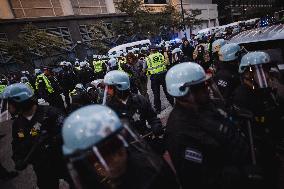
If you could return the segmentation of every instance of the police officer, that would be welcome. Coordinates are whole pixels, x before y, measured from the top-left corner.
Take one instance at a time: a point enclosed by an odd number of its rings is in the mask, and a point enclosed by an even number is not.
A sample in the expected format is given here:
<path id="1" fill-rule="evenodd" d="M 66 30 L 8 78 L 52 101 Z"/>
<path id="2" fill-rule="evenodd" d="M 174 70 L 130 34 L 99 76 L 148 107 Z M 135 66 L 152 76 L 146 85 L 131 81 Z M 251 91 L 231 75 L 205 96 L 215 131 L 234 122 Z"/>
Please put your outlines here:
<path id="1" fill-rule="evenodd" d="M 81 70 L 80 63 L 78 58 L 76 58 L 74 64 L 74 68 L 75 70 L 73 71 L 78 72 Z"/>
<path id="2" fill-rule="evenodd" d="M 70 173 L 77 188 L 84 189 L 91 189 L 95 188 L 106 189 L 156 189 L 160 188 L 167 189 L 179 189 L 174 174 L 161 158 L 154 154 L 146 147 L 129 127 L 128 125 L 122 123 L 114 111 L 106 106 L 96 105 L 91 105 L 82 108 L 72 113 L 66 120 L 63 127 L 63 142 L 64 140 L 63 150 L 64 154 L 68 160 L 68 166 Z"/>
<path id="3" fill-rule="evenodd" d="M 280 166 L 276 153 L 279 152 L 276 147 L 280 147 L 280 143 L 284 138 L 284 131 L 283 127 L 284 123 L 283 118 L 284 113 L 283 112 L 283 98 L 280 98 L 277 93 L 277 89 L 273 87 L 272 78 L 269 73 L 270 68 L 276 66 L 272 64 L 270 56 L 264 52 L 250 52 L 243 56 L 239 68 L 239 72 L 241 75 L 242 85 L 235 90 L 233 97 L 233 104 L 239 108 L 249 110 L 252 114 L 252 118 L 250 119 L 253 129 L 253 138 L 257 149 L 256 153 L 259 157 L 256 158 L 256 162 L 260 164 L 263 167 L 264 171 L 265 186 L 271 188 L 277 188 L 277 184 L 279 176 L 277 173 Z M 282 148 L 283 150 L 283 143 Z"/>
<path id="4" fill-rule="evenodd" d="M 93 102 L 91 97 L 88 93 L 86 88 L 80 83 L 78 84 L 76 84 L 75 88 L 69 93 L 70 97 L 70 103 L 71 105 L 69 109 L 69 112 L 72 112 L 79 108 L 84 106 L 87 105 L 91 104 Z"/>
<path id="5" fill-rule="evenodd" d="M 95 55 L 93 55 L 94 61 L 93 59 L 93 64 L 95 75 L 95 79 L 103 79 L 104 76 L 107 68 L 106 67 L 105 63 L 104 62 L 101 58 L 102 57 L 99 57 Z"/>
<path id="6" fill-rule="evenodd" d="M 172 65 L 171 63 L 170 68 L 175 65 L 179 63 L 180 63 L 183 58 L 182 56 L 183 54 L 182 55 L 183 51 L 179 48 L 175 48 L 171 53 L 172 53 Z"/>
<path id="7" fill-rule="evenodd" d="M 7 86 L 8 84 L 8 83 L 7 79 L 3 78 L 1 78 L 0 81 L 0 93 L 4 93 L 3 92 Z"/>
<path id="8" fill-rule="evenodd" d="M 130 124 L 139 134 L 143 135 L 147 134 L 151 131 L 157 136 L 163 135 L 162 125 L 160 120 L 157 116 L 150 103 L 148 99 L 141 95 L 130 93 L 130 83 L 129 76 L 125 72 L 121 71 L 115 71 L 110 72 L 106 74 L 104 80 L 104 84 L 109 86 L 113 88 L 113 95 L 110 100 L 106 103 L 110 107 L 115 111 L 116 111 L 120 118 L 125 118 Z M 146 120 L 151 128 L 152 129 L 147 128 Z"/>
<path id="9" fill-rule="evenodd" d="M 118 64 L 117 62 L 118 66 L 118 70 L 121 70 L 122 71 L 124 66 L 127 62 L 126 57 L 122 54 L 117 58 Z"/>
<path id="10" fill-rule="evenodd" d="M 116 70 L 119 69 L 119 65 L 116 58 L 113 57 L 109 59 L 107 63 L 108 67 L 108 71 Z"/>
<path id="11" fill-rule="evenodd" d="M 227 42 L 223 39 L 219 39 L 215 40 L 212 44 L 212 54 L 213 52 L 212 58 L 213 64 L 215 71 L 219 69 L 218 68 L 220 62 L 219 57 L 219 52 L 222 46 L 224 46 Z"/>
<path id="12" fill-rule="evenodd" d="M 232 97 L 232 93 L 240 84 L 239 74 L 238 71 L 239 61 L 241 50 L 240 46 L 239 45 L 234 43 L 229 43 L 231 44 L 226 44 L 222 46 L 219 52 L 219 58 L 220 62 L 218 67 L 219 67 L 214 77 L 214 80 L 217 85 L 227 104 L 231 104 L 230 103 Z"/>
<path id="13" fill-rule="evenodd" d="M 169 93 L 176 98 L 176 104 L 169 117 L 166 128 L 166 147 L 172 159 L 183 188 L 232 188 L 247 187 L 246 182 L 249 178 L 250 173 L 246 174 L 245 170 L 250 170 L 244 167 L 250 164 L 249 147 L 247 140 L 244 136 L 228 118 L 225 111 L 210 100 L 208 89 L 209 78 L 203 69 L 199 64 L 186 62 L 176 65 L 168 71 L 166 78 L 167 89 Z"/>
<path id="14" fill-rule="evenodd" d="M 5 77 L 5 75 L 3 78 L 3 75 L 0 79 L 0 98 L 3 93 L 9 82 L 8 81 Z M 0 99 L 1 105 L 0 109 L 1 107 L 0 111 L 1 113 L 6 110 L 7 105 L 7 101 L 1 98 Z"/>
<path id="15" fill-rule="evenodd" d="M 70 62 L 62 61 L 61 63 L 60 61 L 60 66 L 62 69 L 59 73 L 59 77 L 58 77 L 60 84 L 60 85 L 62 88 L 63 94 L 65 98 L 65 100 L 67 107 L 66 107 L 67 109 L 70 105 L 70 103 L 69 92 L 70 92 L 74 89 L 76 82 L 78 79 L 75 73 L 72 68 L 72 66 Z"/>
<path id="16" fill-rule="evenodd" d="M 14 121 L 12 127 L 12 146 L 13 154 L 12 158 L 15 163 L 15 168 L 18 170 L 22 170 L 26 168 L 28 164 L 32 164 L 37 177 L 37 184 L 40 189 L 58 189 L 59 185 L 59 179 L 63 179 L 68 180 L 68 173 L 65 167 L 61 152 L 61 127 L 65 116 L 57 109 L 50 106 L 39 106 L 32 90 L 27 85 L 20 83 L 16 83 L 7 87 L 3 94 L 3 97 L 8 99 L 9 111 L 12 115 L 17 115 L 17 117 Z"/>
<path id="17" fill-rule="evenodd" d="M 60 94 L 61 92 L 61 88 L 58 81 L 57 80 L 53 75 L 52 77 L 51 71 L 48 69 L 50 68 L 45 67 L 44 69 L 44 73 L 37 75 L 35 85 L 35 90 L 38 98 L 41 98 L 45 100 L 53 106 L 62 109 L 60 110 L 65 110 L 64 103 L 62 98 Z"/>
<path id="18" fill-rule="evenodd" d="M 88 83 L 94 80 L 95 77 L 94 72 L 88 65 L 88 62 L 87 61 L 84 61 L 80 62 L 80 70 L 78 71 L 79 75 L 79 79 L 80 83 L 81 83 L 85 86 Z"/>
<path id="19" fill-rule="evenodd" d="M 170 103 L 172 106 L 174 103 L 174 99 L 167 93 L 166 88 L 165 80 L 166 68 L 164 57 L 160 52 L 159 54 L 157 47 L 155 46 L 151 46 L 150 51 L 151 49 L 151 53 L 146 59 L 147 67 L 147 71 L 150 76 L 151 84 L 151 88 L 153 92 L 154 98 L 154 106 L 157 113 L 158 115 L 161 111 L 161 107 L 160 92 L 160 86 L 162 86 L 167 99 Z"/>

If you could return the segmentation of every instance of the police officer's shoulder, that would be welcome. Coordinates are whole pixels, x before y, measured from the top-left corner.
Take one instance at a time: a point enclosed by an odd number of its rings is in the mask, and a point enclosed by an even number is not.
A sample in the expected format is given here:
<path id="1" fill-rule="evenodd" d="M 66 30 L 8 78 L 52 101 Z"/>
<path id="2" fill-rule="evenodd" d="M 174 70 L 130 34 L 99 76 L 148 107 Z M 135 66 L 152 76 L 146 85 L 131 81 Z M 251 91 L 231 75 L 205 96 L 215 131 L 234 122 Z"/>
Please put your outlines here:
<path id="1" fill-rule="evenodd" d="M 38 110 L 44 112 L 45 116 L 50 117 L 56 119 L 58 117 L 66 115 L 59 109 L 55 107 L 49 105 L 41 106 L 42 105 L 38 106 Z"/>
<path id="2" fill-rule="evenodd" d="M 141 106 L 149 103 L 149 101 L 145 96 L 138 94 L 132 94 L 132 97 L 133 101 L 137 103 L 137 104 L 141 104 Z"/>

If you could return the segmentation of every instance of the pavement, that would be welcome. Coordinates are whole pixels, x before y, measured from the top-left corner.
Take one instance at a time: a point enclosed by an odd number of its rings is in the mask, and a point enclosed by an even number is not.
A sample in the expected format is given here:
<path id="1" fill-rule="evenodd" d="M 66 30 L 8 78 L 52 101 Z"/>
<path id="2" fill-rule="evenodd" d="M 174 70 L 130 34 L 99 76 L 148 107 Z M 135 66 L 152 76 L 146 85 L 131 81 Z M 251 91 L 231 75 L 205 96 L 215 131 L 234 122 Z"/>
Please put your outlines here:
<path id="1" fill-rule="evenodd" d="M 0 141 L 0 162 L 6 169 L 10 171 L 14 170 L 14 163 L 12 159 L 11 160 L 12 152 L 11 143 L 12 139 L 11 132 L 12 134 L 11 124 L 12 126 L 12 121 L 6 121 L 2 123 L 0 123 L 0 135 L 5 133 L 5 137 L 1 138 Z M 0 189 L 35 189 L 37 188 L 36 183 L 36 177 L 31 165 L 24 170 L 20 172 L 19 171 L 19 176 L 11 180 L 5 182 L 0 180 Z M 169 103 L 166 99 L 166 98 L 161 86 L 161 92 L 162 110 L 161 114 L 158 116 L 160 117 L 163 124 L 164 125 L 165 125 L 169 114 L 172 108 L 171 107 Z M 148 92 L 151 103 L 153 103 L 153 94 L 151 90 L 148 90 Z M 150 81 L 148 84 L 148 89 L 150 89 Z"/>

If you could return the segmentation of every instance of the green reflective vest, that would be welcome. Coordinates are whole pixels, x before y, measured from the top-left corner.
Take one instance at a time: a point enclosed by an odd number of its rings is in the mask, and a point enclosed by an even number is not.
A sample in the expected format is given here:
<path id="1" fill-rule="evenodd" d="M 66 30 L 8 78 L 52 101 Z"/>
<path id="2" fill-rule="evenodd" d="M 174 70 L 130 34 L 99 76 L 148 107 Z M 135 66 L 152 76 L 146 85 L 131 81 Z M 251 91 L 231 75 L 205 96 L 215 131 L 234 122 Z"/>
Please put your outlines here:
<path id="1" fill-rule="evenodd" d="M 96 60 L 98 61 L 93 61 L 94 71 L 96 73 L 104 71 L 103 70 L 103 66 L 104 62 L 101 60 Z"/>
<path id="2" fill-rule="evenodd" d="M 166 70 L 165 60 L 163 55 L 161 53 L 157 52 L 157 53 L 152 54 L 147 57 L 146 60 L 147 65 L 148 69 L 147 69 L 149 74 L 151 75 L 156 74 L 163 72 L 167 71 Z"/>
<path id="3" fill-rule="evenodd" d="M 118 63 L 118 70 L 120 71 L 124 71 L 121 66 L 122 64 L 126 64 L 126 61 L 124 60 L 119 60 Z"/>
<path id="4" fill-rule="evenodd" d="M 7 86 L 8 85 L 0 85 L 0 93 L 2 93 L 5 89 Z"/>
<path id="5" fill-rule="evenodd" d="M 53 87 L 52 87 L 50 82 L 48 78 L 43 74 L 41 74 L 37 76 L 35 86 L 37 91 L 39 87 L 39 80 L 43 80 L 49 93 L 53 93 L 54 91 Z"/>

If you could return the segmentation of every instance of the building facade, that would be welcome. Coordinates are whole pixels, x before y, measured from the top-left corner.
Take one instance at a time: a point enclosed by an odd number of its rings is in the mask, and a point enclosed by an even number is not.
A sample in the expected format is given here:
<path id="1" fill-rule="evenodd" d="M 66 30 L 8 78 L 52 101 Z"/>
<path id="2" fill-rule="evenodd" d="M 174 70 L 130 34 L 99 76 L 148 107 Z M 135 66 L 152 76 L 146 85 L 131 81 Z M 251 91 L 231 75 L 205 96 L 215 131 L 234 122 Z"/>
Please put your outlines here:
<path id="1" fill-rule="evenodd" d="M 201 12 L 201 14 L 197 16 L 197 19 L 203 20 L 202 21 L 199 26 L 193 27 L 191 32 L 189 29 L 188 27 L 185 32 L 188 37 L 190 33 L 195 34 L 200 30 L 205 28 L 219 26 L 218 14 L 217 5 L 212 3 L 212 0 L 182 0 L 182 6 L 181 5 L 181 0 L 176 0 L 172 1 L 176 4 L 176 6 L 179 10 L 181 13 L 181 6 L 185 11 L 196 10 L 200 10 Z"/>
<path id="2" fill-rule="evenodd" d="M 281 5 L 280 4 L 284 2 L 283 0 L 213 0 L 213 4 L 214 3 L 218 5 L 219 18 L 220 24 L 227 24 L 231 22 L 239 21 L 240 20 L 244 20 L 252 18 L 264 16 L 267 14 L 273 13 L 276 9 L 281 9 Z"/>
<path id="3" fill-rule="evenodd" d="M 98 20 L 104 20 L 106 24 L 111 24 L 112 20 L 117 19 L 124 20 L 127 16 L 126 14 L 119 12 L 116 8 L 116 4 L 120 0 L 0 0 L 0 42 L 3 41 L 15 40 L 18 35 L 21 31 L 23 26 L 28 23 L 32 23 L 40 28 L 60 37 L 66 46 L 71 58 L 78 57 L 81 59 L 93 53 L 85 44 L 92 40 L 92 35 L 89 30 L 88 27 L 93 24 Z M 182 0 L 184 10 L 200 9 L 202 14 L 198 17 L 203 20 L 202 26 L 195 30 L 218 25 L 218 18 L 217 5 L 212 4 L 212 0 Z M 144 5 L 151 8 L 155 12 L 159 12 L 168 4 L 175 6 L 181 13 L 181 0 L 141 0 Z M 11 58 L 7 54 L 4 49 L 0 49 L 0 69 L 4 67 L 10 68 L 14 65 Z M 39 65 L 43 63 L 42 60 L 34 60 L 35 65 Z M 191 31 L 187 30 L 185 32 L 189 33 Z M 50 57 L 50 62 L 54 58 Z M 183 33 L 179 36 L 182 37 Z"/>

